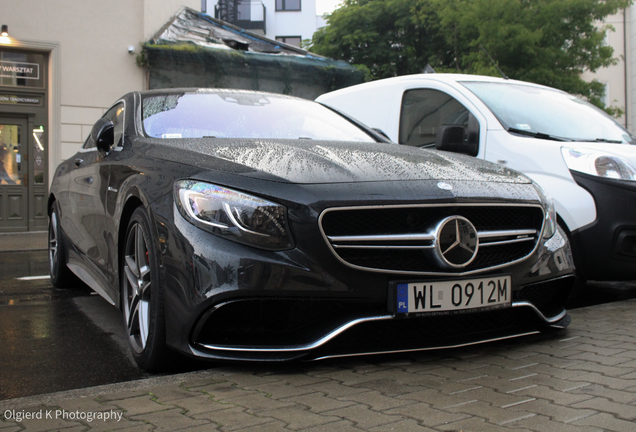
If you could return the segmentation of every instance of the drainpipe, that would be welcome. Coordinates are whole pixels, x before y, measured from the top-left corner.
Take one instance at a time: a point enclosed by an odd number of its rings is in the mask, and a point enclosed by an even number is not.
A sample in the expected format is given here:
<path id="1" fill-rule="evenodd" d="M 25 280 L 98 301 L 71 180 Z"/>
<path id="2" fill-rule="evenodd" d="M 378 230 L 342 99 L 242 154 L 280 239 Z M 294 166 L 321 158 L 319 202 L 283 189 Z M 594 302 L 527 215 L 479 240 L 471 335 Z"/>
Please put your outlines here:
<path id="1" fill-rule="evenodd" d="M 624 8 L 623 13 L 623 26 L 624 52 L 623 56 L 624 60 L 624 83 L 625 111 L 624 116 L 625 128 L 629 131 L 628 124 L 629 126 L 628 115 L 628 78 L 628 70 L 627 39 L 627 8 Z"/>

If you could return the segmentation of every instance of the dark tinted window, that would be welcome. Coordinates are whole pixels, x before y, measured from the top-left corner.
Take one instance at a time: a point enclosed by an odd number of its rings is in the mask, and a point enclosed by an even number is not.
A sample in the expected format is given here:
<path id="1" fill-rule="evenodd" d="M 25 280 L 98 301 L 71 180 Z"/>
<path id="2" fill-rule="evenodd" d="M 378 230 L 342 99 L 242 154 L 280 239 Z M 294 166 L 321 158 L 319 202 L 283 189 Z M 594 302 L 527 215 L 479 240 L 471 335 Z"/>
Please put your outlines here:
<path id="1" fill-rule="evenodd" d="M 301 0 L 276 0 L 276 10 L 279 11 L 300 11 L 301 9 Z"/>
<path id="2" fill-rule="evenodd" d="M 399 135 L 399 143 L 414 146 L 421 146 L 434 145 L 438 128 L 443 125 L 460 125 L 468 128 L 468 111 L 464 106 L 451 96 L 441 91 L 429 89 L 418 89 L 405 92 L 402 101 Z"/>

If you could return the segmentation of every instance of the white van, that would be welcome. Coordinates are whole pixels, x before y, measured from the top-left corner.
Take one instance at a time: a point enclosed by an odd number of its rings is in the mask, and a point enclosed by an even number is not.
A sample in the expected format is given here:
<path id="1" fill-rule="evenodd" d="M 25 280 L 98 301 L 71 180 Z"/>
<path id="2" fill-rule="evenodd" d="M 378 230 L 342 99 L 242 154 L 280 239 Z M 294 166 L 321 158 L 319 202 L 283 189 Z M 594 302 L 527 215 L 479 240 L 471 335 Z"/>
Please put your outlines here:
<path id="1" fill-rule="evenodd" d="M 629 132 L 603 111 L 567 93 L 551 88 L 525 82 L 482 76 L 451 74 L 422 74 L 392 78 L 361 84 L 322 95 L 317 101 L 344 113 L 387 135 L 394 142 L 410 146 L 429 147 L 476 156 L 525 173 L 545 189 L 554 199 L 560 225 L 566 230 L 570 239 L 580 280 L 615 281 L 636 279 L 636 144 L 636 140 Z"/>

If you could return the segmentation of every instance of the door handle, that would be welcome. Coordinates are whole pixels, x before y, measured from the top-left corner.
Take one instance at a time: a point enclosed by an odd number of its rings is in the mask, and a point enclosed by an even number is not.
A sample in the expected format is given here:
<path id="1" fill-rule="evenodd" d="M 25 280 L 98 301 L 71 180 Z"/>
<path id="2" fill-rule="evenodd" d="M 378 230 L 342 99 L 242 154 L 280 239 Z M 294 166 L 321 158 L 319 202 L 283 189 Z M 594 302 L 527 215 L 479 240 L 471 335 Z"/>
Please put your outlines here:
<path id="1" fill-rule="evenodd" d="M 84 162 L 83 159 L 77 158 L 76 160 L 75 158 L 75 162 L 74 160 L 76 166 L 78 167 Z"/>

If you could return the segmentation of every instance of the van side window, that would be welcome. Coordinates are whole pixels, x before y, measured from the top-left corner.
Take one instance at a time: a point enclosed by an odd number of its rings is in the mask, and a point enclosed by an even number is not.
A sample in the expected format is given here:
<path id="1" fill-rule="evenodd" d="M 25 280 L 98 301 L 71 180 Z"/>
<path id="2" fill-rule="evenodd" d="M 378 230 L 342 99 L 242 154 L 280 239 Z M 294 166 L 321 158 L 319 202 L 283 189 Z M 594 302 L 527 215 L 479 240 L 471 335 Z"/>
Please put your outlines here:
<path id="1" fill-rule="evenodd" d="M 411 146 L 426 147 L 435 147 L 436 135 L 439 127 L 445 125 L 458 125 L 467 128 L 469 120 L 469 111 L 458 101 L 446 93 L 431 89 L 417 89 L 406 91 L 403 96 L 401 110 L 399 133 L 399 143 Z"/>

